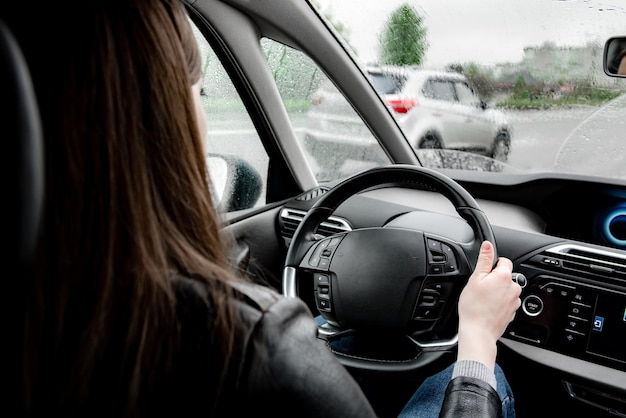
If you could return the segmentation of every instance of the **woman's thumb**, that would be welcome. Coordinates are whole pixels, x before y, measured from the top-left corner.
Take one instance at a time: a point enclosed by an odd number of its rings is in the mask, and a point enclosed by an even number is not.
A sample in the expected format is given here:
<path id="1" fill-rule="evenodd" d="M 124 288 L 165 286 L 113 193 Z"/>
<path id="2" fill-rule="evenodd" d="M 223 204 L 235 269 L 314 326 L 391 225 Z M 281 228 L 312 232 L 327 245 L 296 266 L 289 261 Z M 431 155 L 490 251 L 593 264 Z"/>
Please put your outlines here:
<path id="1" fill-rule="evenodd" d="M 475 272 L 481 277 L 491 272 L 494 260 L 494 256 L 493 245 L 488 241 L 483 241 L 481 245 L 479 255 L 477 261 Z"/>

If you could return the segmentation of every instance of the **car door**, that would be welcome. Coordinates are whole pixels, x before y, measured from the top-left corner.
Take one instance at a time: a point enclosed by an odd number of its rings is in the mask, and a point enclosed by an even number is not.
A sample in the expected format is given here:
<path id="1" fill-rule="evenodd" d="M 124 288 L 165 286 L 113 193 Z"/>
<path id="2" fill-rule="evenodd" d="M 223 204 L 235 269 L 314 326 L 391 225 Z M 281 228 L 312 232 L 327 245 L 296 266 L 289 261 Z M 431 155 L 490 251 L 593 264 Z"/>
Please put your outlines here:
<path id="1" fill-rule="evenodd" d="M 460 143 L 462 138 L 467 134 L 465 125 L 468 117 L 465 111 L 458 103 L 453 82 L 447 79 L 439 77 L 429 77 L 424 84 L 423 91 L 424 99 L 422 107 L 423 111 L 426 110 L 432 127 L 430 130 L 438 133 L 443 148 L 456 148 Z"/>
<path id="2" fill-rule="evenodd" d="M 472 148 L 489 149 L 496 135 L 495 123 L 490 117 L 481 98 L 477 95 L 467 82 L 463 81 L 456 81 L 454 84 L 456 94 L 460 107 L 460 112 L 465 116 L 464 119 L 465 128 L 462 133 L 459 133 L 458 140 L 459 144 L 464 144 L 465 147 Z"/>

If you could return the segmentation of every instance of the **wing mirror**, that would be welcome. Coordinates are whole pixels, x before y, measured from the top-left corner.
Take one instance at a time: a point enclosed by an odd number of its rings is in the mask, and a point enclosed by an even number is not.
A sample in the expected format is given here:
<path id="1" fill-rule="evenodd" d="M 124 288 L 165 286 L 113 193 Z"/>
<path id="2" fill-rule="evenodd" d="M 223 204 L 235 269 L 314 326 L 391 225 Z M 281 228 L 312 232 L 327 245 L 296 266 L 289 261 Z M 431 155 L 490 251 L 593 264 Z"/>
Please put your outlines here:
<path id="1" fill-rule="evenodd" d="M 229 212 L 252 208 L 256 203 L 261 193 L 262 185 L 262 180 L 260 174 L 246 161 L 238 157 L 229 155 L 209 154 L 206 158 L 206 162 L 213 188 L 213 195 L 217 206 L 224 211 Z"/>
<path id="2" fill-rule="evenodd" d="M 604 49 L 603 62 L 604 72 L 611 77 L 621 77 L 626 78 L 626 36 L 621 36 L 617 37 L 611 37 L 606 41 Z"/>

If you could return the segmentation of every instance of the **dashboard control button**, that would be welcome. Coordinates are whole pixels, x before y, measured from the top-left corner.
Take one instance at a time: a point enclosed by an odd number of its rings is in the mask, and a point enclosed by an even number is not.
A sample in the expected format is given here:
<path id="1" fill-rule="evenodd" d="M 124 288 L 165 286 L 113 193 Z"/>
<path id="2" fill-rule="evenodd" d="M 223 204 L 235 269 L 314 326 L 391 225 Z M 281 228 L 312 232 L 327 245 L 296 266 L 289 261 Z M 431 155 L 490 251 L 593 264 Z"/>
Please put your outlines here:
<path id="1" fill-rule="evenodd" d="M 585 294 L 580 292 L 576 292 L 573 296 L 573 301 L 571 302 L 575 303 L 589 307 L 591 306 L 591 298 L 590 298 Z"/>
<path id="2" fill-rule="evenodd" d="M 528 283 L 527 279 L 525 275 L 521 273 L 513 272 L 512 275 L 512 280 L 518 284 L 521 288 L 524 288 L 527 284 Z"/>
<path id="3" fill-rule="evenodd" d="M 590 318 L 591 310 L 591 306 L 572 302 L 572 303 L 569 309 L 568 315 L 575 316 L 573 317 L 583 318 L 587 319 Z"/>
<path id="4" fill-rule="evenodd" d="M 566 323 L 566 329 L 569 331 L 575 331 L 583 333 L 585 332 L 589 321 L 585 319 L 579 318 L 572 316 L 568 316 Z"/>
<path id="5" fill-rule="evenodd" d="M 564 345 L 564 348 L 572 350 L 573 349 L 579 349 L 583 347 L 585 342 L 585 334 L 574 330 L 566 329 L 562 337 Z"/>
<path id="6" fill-rule="evenodd" d="M 543 310 L 543 302 L 539 296 L 533 295 L 529 295 L 523 300 L 522 305 L 522 309 L 524 313 L 529 316 L 534 317 L 539 315 Z"/>

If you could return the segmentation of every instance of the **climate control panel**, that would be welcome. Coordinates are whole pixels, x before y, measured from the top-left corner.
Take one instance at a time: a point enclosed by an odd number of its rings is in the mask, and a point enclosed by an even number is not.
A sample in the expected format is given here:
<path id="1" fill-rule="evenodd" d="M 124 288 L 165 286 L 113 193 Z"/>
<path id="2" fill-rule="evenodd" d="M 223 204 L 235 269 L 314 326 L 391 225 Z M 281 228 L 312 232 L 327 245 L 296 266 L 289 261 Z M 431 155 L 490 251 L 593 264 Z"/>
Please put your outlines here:
<path id="1" fill-rule="evenodd" d="M 521 296 L 522 304 L 516 317 L 507 330 L 507 337 L 519 340 L 579 358 L 592 360 L 597 362 L 615 364 L 626 371 L 626 294 L 604 289 L 576 284 L 546 274 L 533 279 Z"/>

